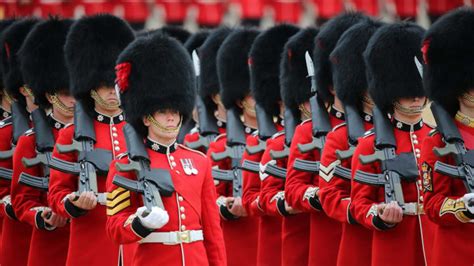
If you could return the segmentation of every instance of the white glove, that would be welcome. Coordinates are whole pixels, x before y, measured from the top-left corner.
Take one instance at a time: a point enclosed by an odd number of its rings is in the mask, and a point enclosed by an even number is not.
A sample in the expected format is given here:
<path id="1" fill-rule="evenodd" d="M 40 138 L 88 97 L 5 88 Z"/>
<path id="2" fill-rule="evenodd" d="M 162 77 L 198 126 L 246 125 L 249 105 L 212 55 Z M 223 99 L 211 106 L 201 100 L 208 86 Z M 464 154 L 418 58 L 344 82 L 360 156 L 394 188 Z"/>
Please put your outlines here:
<path id="1" fill-rule="evenodd" d="M 474 214 L 474 193 L 466 193 L 462 198 L 463 201 L 466 207 L 471 214 Z"/>
<path id="2" fill-rule="evenodd" d="M 152 207 L 152 209 L 150 213 L 144 217 L 143 218 L 144 212 L 148 209 L 144 206 L 143 206 L 139 208 L 138 208 L 135 214 L 140 220 L 143 225 L 148 228 L 153 229 L 158 229 L 162 227 L 166 224 L 167 224 L 169 220 L 169 216 L 167 212 L 159 207 Z"/>

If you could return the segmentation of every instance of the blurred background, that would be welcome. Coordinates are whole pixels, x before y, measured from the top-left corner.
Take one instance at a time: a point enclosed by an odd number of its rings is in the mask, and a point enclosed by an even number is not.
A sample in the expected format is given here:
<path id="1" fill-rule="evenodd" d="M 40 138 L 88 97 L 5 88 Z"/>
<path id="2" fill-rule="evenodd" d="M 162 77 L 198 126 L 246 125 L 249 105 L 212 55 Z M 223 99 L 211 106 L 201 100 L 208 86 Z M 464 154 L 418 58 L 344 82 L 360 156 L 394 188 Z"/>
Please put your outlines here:
<path id="1" fill-rule="evenodd" d="M 472 5 L 473 0 L 0 0 L 0 18 L 27 16 L 47 17 L 49 15 L 59 15 L 63 17 L 73 18 L 100 13 L 110 13 L 125 19 L 137 30 L 158 28 L 164 25 L 181 25 L 192 32 L 202 28 L 213 28 L 223 24 L 228 26 L 243 25 L 252 25 L 267 28 L 277 23 L 287 22 L 303 26 L 316 25 L 320 26 L 327 20 L 345 10 L 355 10 L 360 11 L 388 22 L 398 20 L 410 20 L 415 21 L 426 28 L 441 15 L 454 8 L 464 5 Z"/>

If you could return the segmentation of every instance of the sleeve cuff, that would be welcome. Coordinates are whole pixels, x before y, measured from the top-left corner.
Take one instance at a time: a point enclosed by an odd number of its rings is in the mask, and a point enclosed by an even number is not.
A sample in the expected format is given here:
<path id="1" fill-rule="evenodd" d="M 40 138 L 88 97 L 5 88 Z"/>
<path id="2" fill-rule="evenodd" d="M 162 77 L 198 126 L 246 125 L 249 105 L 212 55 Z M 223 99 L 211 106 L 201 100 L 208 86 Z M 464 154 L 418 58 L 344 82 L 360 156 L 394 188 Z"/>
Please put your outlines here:
<path id="1" fill-rule="evenodd" d="M 308 200 L 311 207 L 316 210 L 321 211 L 322 211 L 322 206 L 320 201 L 318 197 L 316 196 L 309 198 Z"/>
<path id="2" fill-rule="evenodd" d="M 146 237 L 154 231 L 153 229 L 150 229 L 146 227 L 143 225 L 138 217 L 135 217 L 132 222 L 131 227 L 131 228 L 135 233 L 136 234 L 142 238 L 144 238 Z"/>
<path id="3" fill-rule="evenodd" d="M 237 220 L 239 217 L 236 216 L 231 213 L 225 205 L 220 205 L 219 208 L 220 215 L 226 220 Z"/>
<path id="4" fill-rule="evenodd" d="M 6 204 L 5 207 L 5 212 L 9 218 L 13 220 L 17 220 L 17 218 L 14 211 L 12 204 Z"/>
<path id="5" fill-rule="evenodd" d="M 52 231 L 57 228 L 46 223 L 42 216 L 43 211 L 38 211 L 37 213 L 36 211 L 35 220 L 36 228 L 42 230 Z"/>
<path id="6" fill-rule="evenodd" d="M 347 220 L 349 224 L 353 225 L 357 225 L 358 223 L 354 217 L 352 215 L 350 211 L 350 207 L 349 209 L 350 204 L 349 203 L 347 210 Z"/>
<path id="7" fill-rule="evenodd" d="M 277 208 L 279 213 L 283 216 L 290 216 L 291 214 L 286 210 L 285 205 L 285 199 L 281 199 L 281 198 L 277 200 Z"/>
<path id="8" fill-rule="evenodd" d="M 396 225 L 397 224 L 393 224 L 393 225 L 385 223 L 379 216 L 373 216 L 372 221 L 373 226 L 377 229 L 381 231 L 384 231 L 395 227 Z"/>
<path id="9" fill-rule="evenodd" d="M 71 217 L 76 218 L 77 218 L 86 214 L 87 212 L 87 211 L 77 207 L 71 203 L 69 199 L 65 199 L 65 201 L 64 206 L 66 211 Z"/>

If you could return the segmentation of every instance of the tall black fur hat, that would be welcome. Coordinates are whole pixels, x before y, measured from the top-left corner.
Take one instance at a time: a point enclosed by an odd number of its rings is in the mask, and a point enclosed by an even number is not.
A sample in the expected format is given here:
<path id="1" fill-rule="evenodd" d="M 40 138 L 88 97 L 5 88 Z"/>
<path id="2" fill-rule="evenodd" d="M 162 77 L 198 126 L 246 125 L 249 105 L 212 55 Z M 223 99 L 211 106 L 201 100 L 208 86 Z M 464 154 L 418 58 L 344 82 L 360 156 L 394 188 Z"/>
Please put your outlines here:
<path id="1" fill-rule="evenodd" d="M 22 73 L 24 81 L 31 89 L 35 97 L 35 103 L 44 108 L 50 106 L 45 93 L 53 94 L 61 90 L 69 90 L 69 74 L 65 66 L 65 62 L 63 48 L 68 31 L 73 22 L 72 20 L 61 20 L 54 18 L 39 23 L 29 32 L 18 53 Z"/>
<path id="2" fill-rule="evenodd" d="M 70 92 L 78 99 L 84 99 L 90 101 L 90 91 L 98 88 L 102 86 L 114 87 L 115 74 L 114 67 L 118 56 L 123 49 L 135 38 L 132 30 L 128 24 L 120 18 L 110 15 L 103 14 L 82 18 L 76 21 L 72 26 L 67 36 L 64 50 L 66 62 L 70 78 Z"/>
<path id="3" fill-rule="evenodd" d="M 244 97 L 250 93 L 250 82 L 248 61 L 248 57 L 252 44 L 259 33 L 258 30 L 251 28 L 245 28 L 243 29 L 237 29 L 228 36 L 222 45 L 218 52 L 217 59 L 217 71 L 218 75 L 222 102 L 226 109 L 229 109 L 236 106 L 236 101 L 243 100 Z"/>
<path id="4" fill-rule="evenodd" d="M 458 98 L 465 93 L 474 88 L 474 9 L 470 8 L 461 8 L 447 14 L 434 23 L 425 35 L 423 43 L 423 52 L 425 61 L 424 76 L 424 87 L 427 94 L 431 99 L 443 105 L 450 113 L 454 114 L 459 108 Z"/>
<path id="5" fill-rule="evenodd" d="M 198 32 L 197 32 L 190 36 L 186 42 L 184 44 L 185 47 L 189 53 L 190 54 L 192 54 L 193 51 L 197 49 L 203 44 L 210 33 L 208 30 L 202 30 Z"/>
<path id="6" fill-rule="evenodd" d="M 20 64 L 18 58 L 17 53 L 26 37 L 30 31 L 39 20 L 31 18 L 16 21 L 3 32 L 1 40 L 1 55 L 0 55 L 5 88 L 8 94 L 24 105 L 26 104 L 25 98 L 20 93 L 19 88 L 25 84 L 20 70 Z"/>
<path id="7" fill-rule="evenodd" d="M 232 31 L 230 28 L 225 27 L 221 27 L 212 31 L 206 39 L 206 41 L 200 46 L 198 50 L 198 54 L 200 59 L 200 64 L 201 73 L 199 81 L 199 94 L 203 99 L 207 107 L 212 111 L 216 109 L 216 105 L 211 98 L 214 95 L 219 93 L 219 85 L 217 65 L 217 57 L 218 51 L 222 44 L 226 38 Z"/>
<path id="8" fill-rule="evenodd" d="M 1 20 L 0 23 L 0 41 L 1 39 L 1 34 L 3 34 L 4 30 L 5 32 L 7 28 L 15 22 L 15 20 L 13 19 L 8 19 L 6 20 Z M 0 87 L 2 91 L 4 87 L 3 77 L 3 73 L 1 69 L 2 69 L 2 64 L 0 64 Z"/>
<path id="9" fill-rule="evenodd" d="M 317 87 L 317 91 L 324 101 L 333 103 L 333 97 L 329 90 L 333 87 L 332 73 L 331 70 L 331 64 L 329 58 L 330 54 L 336 45 L 338 40 L 343 33 L 352 26 L 367 19 L 367 18 L 364 14 L 351 12 L 339 15 L 327 22 L 321 29 L 315 39 L 315 44 L 313 54 L 313 58 L 315 69 L 315 76 Z"/>
<path id="10" fill-rule="evenodd" d="M 420 46 L 424 32 L 422 28 L 414 23 L 406 22 L 402 22 L 380 27 L 374 34 L 370 40 L 364 53 L 364 58 L 367 70 L 367 78 L 370 95 L 378 107 L 385 112 L 393 112 L 393 102 L 402 97 L 410 97 L 423 96 L 424 94 L 421 77 L 414 60 L 415 55 L 421 63 L 422 61 L 422 55 L 420 50 Z"/>
<path id="11" fill-rule="evenodd" d="M 371 37 L 383 23 L 368 19 L 353 26 L 343 33 L 330 56 L 332 67 L 333 81 L 337 97 L 346 105 L 352 105 L 358 107 L 362 112 L 362 98 L 367 90 L 366 69 L 363 54 Z"/>
<path id="12" fill-rule="evenodd" d="M 137 33 L 136 36 L 137 38 L 151 35 L 156 34 L 166 34 L 171 37 L 175 38 L 183 44 L 186 42 L 191 35 L 191 33 L 182 27 L 180 26 L 170 25 L 166 25 L 162 27 L 157 29 L 149 30 L 144 30 Z"/>
<path id="13" fill-rule="evenodd" d="M 266 113 L 273 116 L 278 116 L 280 111 L 278 103 L 281 99 L 280 92 L 279 68 L 281 56 L 285 45 L 289 38 L 298 32 L 299 28 L 295 26 L 287 24 L 280 24 L 269 29 L 259 34 L 253 43 L 249 54 L 250 82 L 251 91 L 257 103 L 262 106 Z"/>
<path id="14" fill-rule="evenodd" d="M 146 128 L 143 124 L 142 117 L 160 110 L 178 110 L 185 120 L 190 116 L 194 105 L 195 97 L 195 80 L 193 66 L 189 55 L 183 46 L 179 41 L 164 34 L 153 34 L 153 35 L 142 37 L 137 39 L 128 46 L 119 56 L 116 67 L 117 85 L 122 93 L 121 98 L 127 121 L 133 125 L 142 136 L 146 136 Z"/>
<path id="15" fill-rule="evenodd" d="M 299 105 L 309 100 L 311 96 L 311 81 L 308 76 L 305 58 L 306 51 L 312 51 L 314 44 L 314 38 L 318 33 L 318 29 L 314 28 L 307 28 L 301 30 L 296 34 L 290 38 L 286 44 L 281 56 L 280 69 L 280 84 L 281 96 L 286 107 L 292 110 L 293 114 L 297 117 L 300 117 Z"/>

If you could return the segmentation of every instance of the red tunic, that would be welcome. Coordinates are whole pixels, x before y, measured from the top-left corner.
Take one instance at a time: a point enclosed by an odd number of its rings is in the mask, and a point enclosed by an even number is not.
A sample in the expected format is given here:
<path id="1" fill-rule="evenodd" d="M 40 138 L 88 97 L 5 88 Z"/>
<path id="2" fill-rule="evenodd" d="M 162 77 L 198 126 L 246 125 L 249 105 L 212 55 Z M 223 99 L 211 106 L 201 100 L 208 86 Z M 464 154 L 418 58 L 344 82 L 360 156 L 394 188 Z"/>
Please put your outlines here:
<path id="1" fill-rule="evenodd" d="M 428 0 L 428 13 L 432 15 L 442 15 L 450 11 L 451 10 L 461 6 L 464 5 L 464 0 Z"/>
<path id="2" fill-rule="evenodd" d="M 70 203 L 64 198 L 69 194 L 78 190 L 78 176 L 51 169 L 50 188 L 48 200 L 52 209 L 57 213 L 64 216 L 71 217 L 70 239 L 66 265 L 117 265 L 119 256 L 119 245 L 115 244 L 111 239 L 107 237 L 105 229 L 106 219 L 106 206 L 98 203 L 96 208 L 81 215 L 81 210 Z M 96 114 L 94 122 L 94 127 L 97 141 L 94 147 L 108 150 L 112 152 L 113 158 L 126 151 L 126 144 L 122 130 L 125 123 L 123 120 L 123 115 L 118 115 L 112 119 L 104 115 Z M 74 133 L 74 126 L 69 126 L 62 130 L 58 136 L 57 143 L 62 144 L 71 144 Z M 77 162 L 77 155 L 74 153 L 67 153 L 61 154 L 55 149 L 52 156 L 70 162 Z M 97 176 L 97 182 L 99 194 L 106 192 L 106 176 Z"/>
<path id="3" fill-rule="evenodd" d="M 46 18 L 50 15 L 54 16 L 55 15 L 63 16 L 63 5 L 62 0 L 39 0 L 35 8 L 34 13 L 34 14 L 39 16 L 42 18 Z"/>
<path id="4" fill-rule="evenodd" d="M 321 160 L 319 180 L 320 191 L 319 196 L 324 210 L 328 216 L 342 223 L 342 232 L 337 261 L 337 265 L 370 265 L 371 257 L 371 248 L 372 232 L 357 224 L 352 217 L 349 211 L 351 187 L 351 182 L 335 175 L 334 170 L 337 165 L 340 165 L 351 170 L 351 160 L 350 158 L 341 162 L 336 156 L 336 150 L 344 151 L 349 149 L 347 126 L 342 124 L 328 134 L 326 140 L 325 147 L 321 156 Z M 365 123 L 365 129 L 367 130 L 373 125 L 370 123 Z"/>
<path id="5" fill-rule="evenodd" d="M 294 215 L 289 215 L 284 208 L 284 204 L 285 200 L 284 196 L 285 180 L 263 173 L 261 173 L 262 184 L 261 195 L 261 205 L 266 214 L 276 221 L 281 221 L 274 218 L 275 216 L 279 218 L 282 217 L 282 222 L 280 228 L 267 229 L 268 233 L 274 237 L 279 237 L 278 240 L 281 240 L 281 265 L 308 265 L 308 260 L 309 236 L 308 232 L 309 224 L 309 215 L 305 213 Z M 285 135 L 282 130 L 267 141 L 267 148 L 262 157 L 261 165 L 275 164 L 285 169 L 287 165 L 287 159 L 283 159 L 276 161 L 271 159 L 270 155 L 270 151 L 280 151 L 284 149 L 285 141 Z M 272 247 L 267 247 L 267 249 L 276 249 L 278 245 L 274 243 Z M 281 231 L 281 236 L 276 235 L 278 231 Z M 266 228 L 271 226 L 265 225 Z"/>
<path id="6" fill-rule="evenodd" d="M 300 171 L 293 168 L 293 164 L 297 158 L 312 161 L 319 161 L 320 157 L 320 152 L 316 149 L 306 153 L 301 153 L 298 149 L 297 143 L 303 144 L 312 142 L 312 125 L 311 120 L 306 120 L 296 128 L 290 149 L 290 155 L 288 159 L 288 163 L 287 176 L 285 188 L 285 198 L 290 206 L 300 211 L 310 213 L 309 265 L 336 265 L 337 254 L 341 232 L 341 224 L 329 218 L 324 212 L 317 210 L 317 206 L 311 203 L 316 198 L 306 193 L 309 188 L 319 188 L 319 182 L 318 175 Z M 334 127 L 343 122 L 344 117 L 342 113 L 331 109 L 330 120 L 331 126 Z"/>
<path id="7" fill-rule="evenodd" d="M 315 6 L 317 10 L 318 17 L 325 19 L 329 19 L 336 16 L 343 11 L 343 0 L 313 0 Z"/>
<path id="8" fill-rule="evenodd" d="M 117 3 L 115 9 L 119 8 L 120 10 L 119 11 L 123 14 L 123 18 L 129 22 L 134 23 L 144 23 L 148 17 L 149 16 L 149 12 L 147 4 L 147 1 L 143 0 L 116 0 Z"/>
<path id="9" fill-rule="evenodd" d="M 168 245 L 160 243 L 139 244 L 133 260 L 134 265 L 148 265 L 152 263 L 156 265 L 227 265 L 222 232 L 219 224 L 220 220 L 215 204 L 216 195 L 211 174 L 211 164 L 204 154 L 187 148 L 181 145 L 174 144 L 169 147 L 162 146 L 148 140 L 147 151 L 150 158 L 152 168 L 169 169 L 175 190 L 170 197 L 162 197 L 164 207 L 169 215 L 169 222 L 161 228 L 153 232 L 181 232 L 189 230 L 203 230 L 203 241 L 173 245 Z M 137 209 L 143 205 L 142 195 L 118 187 L 112 184 L 113 177 L 117 174 L 132 179 L 136 179 L 135 174 L 118 172 L 115 167 L 115 162 L 128 163 L 128 156 L 112 162 L 107 181 L 107 188 L 109 192 L 107 212 L 108 216 L 106 228 L 109 236 L 116 242 L 121 244 L 134 243 L 144 239 L 153 231 L 143 226 L 134 215 Z M 198 170 L 196 174 L 185 175 L 184 160 L 190 161 L 194 168 Z"/>
<path id="10" fill-rule="evenodd" d="M 247 211 L 249 216 L 261 216 L 264 214 L 259 204 L 260 187 L 261 185 L 259 174 L 247 171 L 242 171 L 243 189 L 243 193 L 242 200 L 243 204 Z M 255 162 L 260 162 L 263 152 L 260 152 L 252 155 L 245 151 L 242 157 L 242 161 L 247 160 Z M 258 145 L 258 137 L 255 133 L 251 135 L 247 136 L 246 143 L 249 146 L 253 146 Z"/>
<path id="11" fill-rule="evenodd" d="M 241 0 L 239 1 L 241 8 L 241 19 L 260 19 L 262 18 L 265 4 L 265 0 Z"/>
<path id="12" fill-rule="evenodd" d="M 419 1 L 413 0 L 393 0 L 396 7 L 397 14 L 401 19 L 410 18 L 416 19 L 417 15 L 417 2 Z"/>
<path id="13" fill-rule="evenodd" d="M 390 228 L 378 217 L 375 205 L 385 202 L 384 191 L 384 187 L 373 186 L 360 183 L 353 180 L 352 183 L 350 211 L 357 222 L 373 231 L 372 248 L 372 265 L 425 265 L 425 260 L 424 253 L 429 251 L 430 242 L 423 236 L 428 235 L 432 235 L 432 225 L 424 215 L 404 215 L 402 222 L 391 228 Z M 400 122 L 394 121 L 394 134 L 397 144 L 396 153 L 399 154 L 403 152 L 412 152 L 417 160 L 420 155 L 421 143 L 430 130 L 428 126 L 424 125 L 422 121 L 412 126 Z M 359 162 L 358 156 L 372 154 L 374 151 L 374 142 L 375 138 L 373 134 L 360 139 L 359 144 L 356 149 L 352 158 L 352 171 L 353 177 L 357 170 L 372 173 L 380 173 L 380 166 L 378 162 L 370 164 L 364 165 Z M 421 180 L 414 182 L 401 181 L 405 203 L 416 203 L 422 206 L 422 200 L 420 188 Z"/>
<path id="14" fill-rule="evenodd" d="M 192 128 L 190 132 L 184 136 L 183 142 L 186 147 L 186 143 L 192 143 L 198 141 L 200 136 L 199 131 L 199 126 L 197 125 L 193 128 Z M 221 134 L 225 133 L 226 127 L 226 123 L 221 121 L 217 121 L 217 125 L 219 133 L 220 134 Z M 206 153 L 206 151 L 204 147 L 202 147 L 198 149 L 197 150 L 203 153 Z"/>
<path id="15" fill-rule="evenodd" d="M 220 25 L 225 11 L 225 2 L 221 0 L 194 0 L 195 4 L 197 5 L 198 11 L 197 23 L 201 26 L 212 27 L 216 27 Z"/>
<path id="16" fill-rule="evenodd" d="M 32 227 L 33 229 L 29 246 L 28 266 L 39 265 L 56 265 L 61 266 L 65 264 L 68 247 L 69 233 L 69 225 L 49 231 L 44 226 L 41 216 L 41 208 L 48 207 L 47 197 L 47 193 L 40 190 L 19 183 L 19 175 L 23 172 L 39 177 L 43 176 L 42 166 L 38 166 L 27 168 L 21 163 L 22 158 L 32 158 L 36 157 L 36 136 L 33 130 L 29 130 L 19 140 L 17 145 L 13 163 L 14 167 L 11 189 L 12 202 L 17 216 L 20 221 Z M 59 126 L 56 128 L 53 121 L 52 128 L 52 132 L 55 139 L 57 138 L 59 129 L 63 127 L 62 123 L 57 122 Z M 48 243 L 47 249 L 44 247 Z"/>
<path id="17" fill-rule="evenodd" d="M 184 21 L 186 17 L 187 11 L 187 6 L 188 4 L 186 0 L 157 0 L 156 2 L 161 5 L 163 6 L 165 13 L 165 20 L 167 24 L 182 24 Z"/>
<path id="18" fill-rule="evenodd" d="M 370 16 L 377 17 L 379 14 L 379 8 L 378 1 L 376 0 L 352 0 L 353 5 L 354 5 L 356 10 L 360 12 L 362 12 Z"/>
<path id="19" fill-rule="evenodd" d="M 425 211 L 428 217 L 438 225 L 435 230 L 435 234 L 432 255 L 432 265 L 440 266 L 443 265 L 455 265 L 464 266 L 473 265 L 474 261 L 474 246 L 466 243 L 470 243 L 470 237 L 474 232 L 474 226 L 468 217 L 466 217 L 466 208 L 460 198 L 467 193 L 464 183 L 460 180 L 445 176 L 434 171 L 434 165 L 436 161 L 441 161 L 455 166 L 453 159 L 448 157 L 438 158 L 432 151 L 434 147 L 445 147 L 441 134 L 436 133 L 424 139 L 420 163 L 423 174 L 423 182 L 425 206 Z M 456 121 L 456 124 L 465 142 L 465 145 L 468 150 L 474 149 L 474 129 Z"/>
<path id="20" fill-rule="evenodd" d="M 277 23 L 295 23 L 293 24 L 299 23 L 300 18 L 302 11 L 302 2 L 299 0 L 273 0 L 272 3 L 274 11 L 274 18 Z"/>
<path id="21" fill-rule="evenodd" d="M 221 225 L 222 225 L 226 247 L 227 259 L 227 265 L 255 265 L 257 256 L 258 230 L 258 219 L 254 216 L 241 217 L 234 220 L 227 220 L 221 215 L 222 221 Z M 223 134 L 214 139 L 216 140 L 210 144 L 207 154 L 210 159 L 211 153 L 218 153 L 225 150 L 227 135 Z M 232 184 L 229 182 L 218 182 L 216 186 L 217 196 L 232 197 Z M 212 162 L 213 167 L 217 167 L 220 169 L 230 169 L 230 160 L 224 160 L 219 162 Z M 252 133 L 249 129 L 247 134 Z M 248 209 L 246 213 L 251 213 Z"/>

